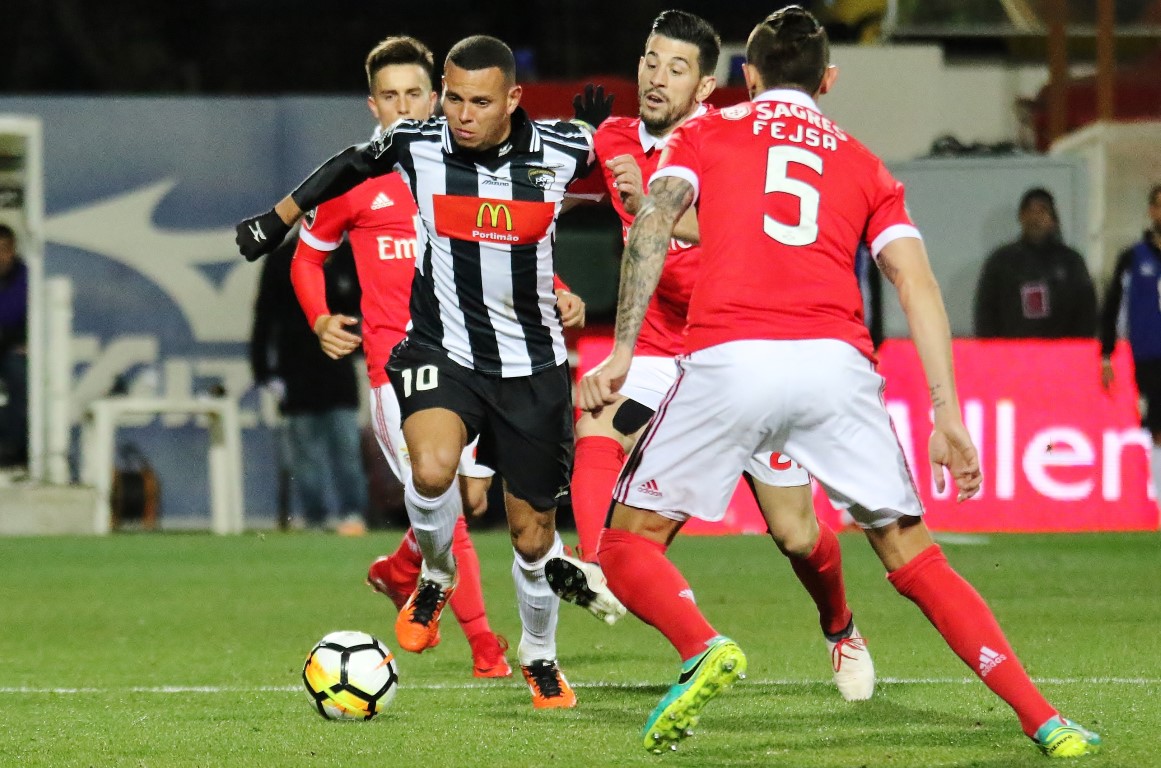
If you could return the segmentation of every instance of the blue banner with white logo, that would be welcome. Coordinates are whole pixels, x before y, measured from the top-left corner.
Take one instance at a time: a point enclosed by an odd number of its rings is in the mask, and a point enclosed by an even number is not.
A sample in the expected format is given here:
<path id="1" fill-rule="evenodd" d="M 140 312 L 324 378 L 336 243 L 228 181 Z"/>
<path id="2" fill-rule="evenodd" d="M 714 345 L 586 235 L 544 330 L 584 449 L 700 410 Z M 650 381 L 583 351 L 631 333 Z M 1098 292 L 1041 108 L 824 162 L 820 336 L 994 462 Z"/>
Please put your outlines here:
<path id="1" fill-rule="evenodd" d="M 233 225 L 245 216 L 268 209 L 314 167 L 346 145 L 367 139 L 374 125 L 363 98 L 354 97 L 242 99 L 28 97 L 0 99 L 0 113 L 38 116 L 44 128 L 46 275 L 67 275 L 74 284 L 74 351 L 73 419 L 78 422 L 88 401 L 108 394 L 118 379 L 128 383 L 130 393 L 179 396 L 206 393 L 217 383 L 240 401 L 244 431 L 244 483 L 247 514 L 256 525 L 276 514 L 277 457 L 272 408 L 263 409 L 249 371 L 248 346 L 259 267 L 238 257 L 233 241 Z M 160 479 L 163 520 L 209 518 L 205 430 L 185 414 L 147 418 L 119 431 L 118 444 L 136 444 L 152 464 Z M 81 466 L 74 449 L 74 468 Z"/>

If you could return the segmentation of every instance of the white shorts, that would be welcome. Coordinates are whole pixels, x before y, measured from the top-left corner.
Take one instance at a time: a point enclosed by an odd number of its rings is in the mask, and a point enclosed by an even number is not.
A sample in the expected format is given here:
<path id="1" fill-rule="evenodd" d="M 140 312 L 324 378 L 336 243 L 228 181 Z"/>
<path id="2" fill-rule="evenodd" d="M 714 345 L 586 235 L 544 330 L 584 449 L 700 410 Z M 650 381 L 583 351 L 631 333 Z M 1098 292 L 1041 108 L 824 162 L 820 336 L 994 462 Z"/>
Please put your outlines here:
<path id="1" fill-rule="evenodd" d="M 371 413 L 373 430 L 378 443 L 393 473 L 402 483 L 406 483 L 410 473 L 409 456 L 402 432 L 400 408 L 394 391 L 389 383 L 381 386 L 371 389 Z M 495 471 L 475 461 L 478 438 L 465 447 L 461 455 L 457 472 L 460 476 L 475 478 L 491 478 Z"/>
<path id="2" fill-rule="evenodd" d="M 656 411 L 677 376 L 677 366 L 674 357 L 648 356 L 636 356 L 632 358 L 630 368 L 625 381 L 618 393 Z"/>
<path id="3" fill-rule="evenodd" d="M 618 393 L 643 405 L 656 412 L 677 377 L 678 367 L 676 358 L 656 356 L 634 356 L 628 374 Z M 793 460 L 777 452 L 768 451 L 756 457 L 746 466 L 746 471 L 761 483 L 777 487 L 793 487 L 810 484 L 809 474 Z"/>
<path id="4" fill-rule="evenodd" d="M 617 501 L 682 521 L 692 516 L 712 522 L 722 519 L 741 472 L 753 472 L 763 483 L 770 474 L 772 452 L 793 455 L 821 484 L 837 507 L 847 509 L 862 527 L 881 527 L 905 515 L 918 516 L 924 513 L 881 396 L 883 380 L 864 356 L 845 342 L 823 339 L 782 341 L 752 340 L 732 342 L 704 349 L 678 359 L 678 377 L 626 463 L 614 494 Z"/>

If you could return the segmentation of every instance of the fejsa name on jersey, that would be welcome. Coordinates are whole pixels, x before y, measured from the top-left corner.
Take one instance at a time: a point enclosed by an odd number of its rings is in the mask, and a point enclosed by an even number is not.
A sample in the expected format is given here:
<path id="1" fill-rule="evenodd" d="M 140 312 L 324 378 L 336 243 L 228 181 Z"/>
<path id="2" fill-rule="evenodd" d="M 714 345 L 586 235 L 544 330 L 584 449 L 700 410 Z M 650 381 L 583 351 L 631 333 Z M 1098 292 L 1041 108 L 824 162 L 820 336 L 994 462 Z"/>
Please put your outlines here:
<path id="1" fill-rule="evenodd" d="M 838 143 L 848 141 L 848 136 L 828 118 L 814 110 L 798 104 L 773 101 L 761 101 L 750 104 L 737 105 L 722 110 L 722 116 L 731 120 L 739 120 L 752 116 L 752 129 L 754 136 L 765 134 L 778 140 L 831 150 L 837 149 Z"/>

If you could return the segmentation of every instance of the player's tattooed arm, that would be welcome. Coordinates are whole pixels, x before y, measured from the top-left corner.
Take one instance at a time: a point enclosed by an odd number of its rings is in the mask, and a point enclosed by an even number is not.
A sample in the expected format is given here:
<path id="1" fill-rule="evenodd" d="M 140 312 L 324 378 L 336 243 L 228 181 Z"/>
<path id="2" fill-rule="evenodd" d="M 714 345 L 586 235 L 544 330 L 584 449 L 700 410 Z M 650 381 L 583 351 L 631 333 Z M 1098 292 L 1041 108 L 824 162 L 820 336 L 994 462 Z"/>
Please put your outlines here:
<path id="1" fill-rule="evenodd" d="M 933 410 L 937 410 L 947 406 L 947 400 L 944 396 L 943 392 L 944 388 L 944 384 L 938 383 L 929 387 L 929 392 Z"/>
<path id="2" fill-rule="evenodd" d="M 615 341 L 631 350 L 635 344 L 647 306 L 659 280 L 675 224 L 691 205 L 694 198 L 694 187 L 686 180 L 671 176 L 665 176 L 655 180 L 650 186 L 649 192 L 631 227 L 622 262 Z"/>
<path id="3" fill-rule="evenodd" d="M 940 289 L 932 271 L 924 246 L 919 238 L 906 237 L 894 240 L 885 245 L 876 259 L 884 275 L 897 289 L 900 305 L 907 319 L 912 338 L 924 368 L 933 407 L 938 418 L 945 414 L 959 419 L 959 406 L 954 377 L 949 324 Z"/>
<path id="4" fill-rule="evenodd" d="M 604 163 L 613 176 L 613 188 L 620 197 L 626 212 L 634 216 L 638 214 L 646 196 L 644 184 L 640 168 L 633 155 L 625 154 L 612 158 Z M 673 231 L 674 238 L 691 243 L 700 243 L 699 227 L 695 208 L 690 207 L 675 223 Z"/>
<path id="5" fill-rule="evenodd" d="M 959 502 L 978 494 L 982 479 L 978 453 L 961 416 L 955 383 L 950 328 L 940 291 L 921 239 L 917 237 L 902 237 L 885 244 L 877 257 L 884 274 L 896 288 L 929 388 L 935 421 L 928 448 L 936 489 L 942 492 L 946 482 L 945 467 L 955 484 Z"/>
<path id="6" fill-rule="evenodd" d="M 680 218 L 675 225 L 673 233 L 674 237 L 685 242 L 696 244 L 700 243 L 700 234 L 698 221 L 695 208 L 691 207 Z"/>

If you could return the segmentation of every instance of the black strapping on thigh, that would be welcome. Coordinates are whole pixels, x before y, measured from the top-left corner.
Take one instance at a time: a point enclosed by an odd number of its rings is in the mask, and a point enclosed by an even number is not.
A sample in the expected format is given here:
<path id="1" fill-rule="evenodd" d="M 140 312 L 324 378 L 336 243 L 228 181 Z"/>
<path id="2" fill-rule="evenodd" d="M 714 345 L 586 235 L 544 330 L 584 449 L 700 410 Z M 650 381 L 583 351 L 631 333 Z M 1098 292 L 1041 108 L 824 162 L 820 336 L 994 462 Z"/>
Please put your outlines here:
<path id="1" fill-rule="evenodd" d="M 626 436 L 634 434 L 653 417 L 656 411 L 643 404 L 631 399 L 627 399 L 622 402 L 613 416 L 612 425 L 617 431 Z"/>
<path id="2" fill-rule="evenodd" d="M 632 435 L 648 423 L 655 413 L 653 409 L 633 399 L 626 399 L 619 406 L 613 417 L 612 426 L 623 435 Z M 612 525 L 612 516 L 616 503 L 615 499 L 611 499 L 603 527 L 608 528 Z"/>

